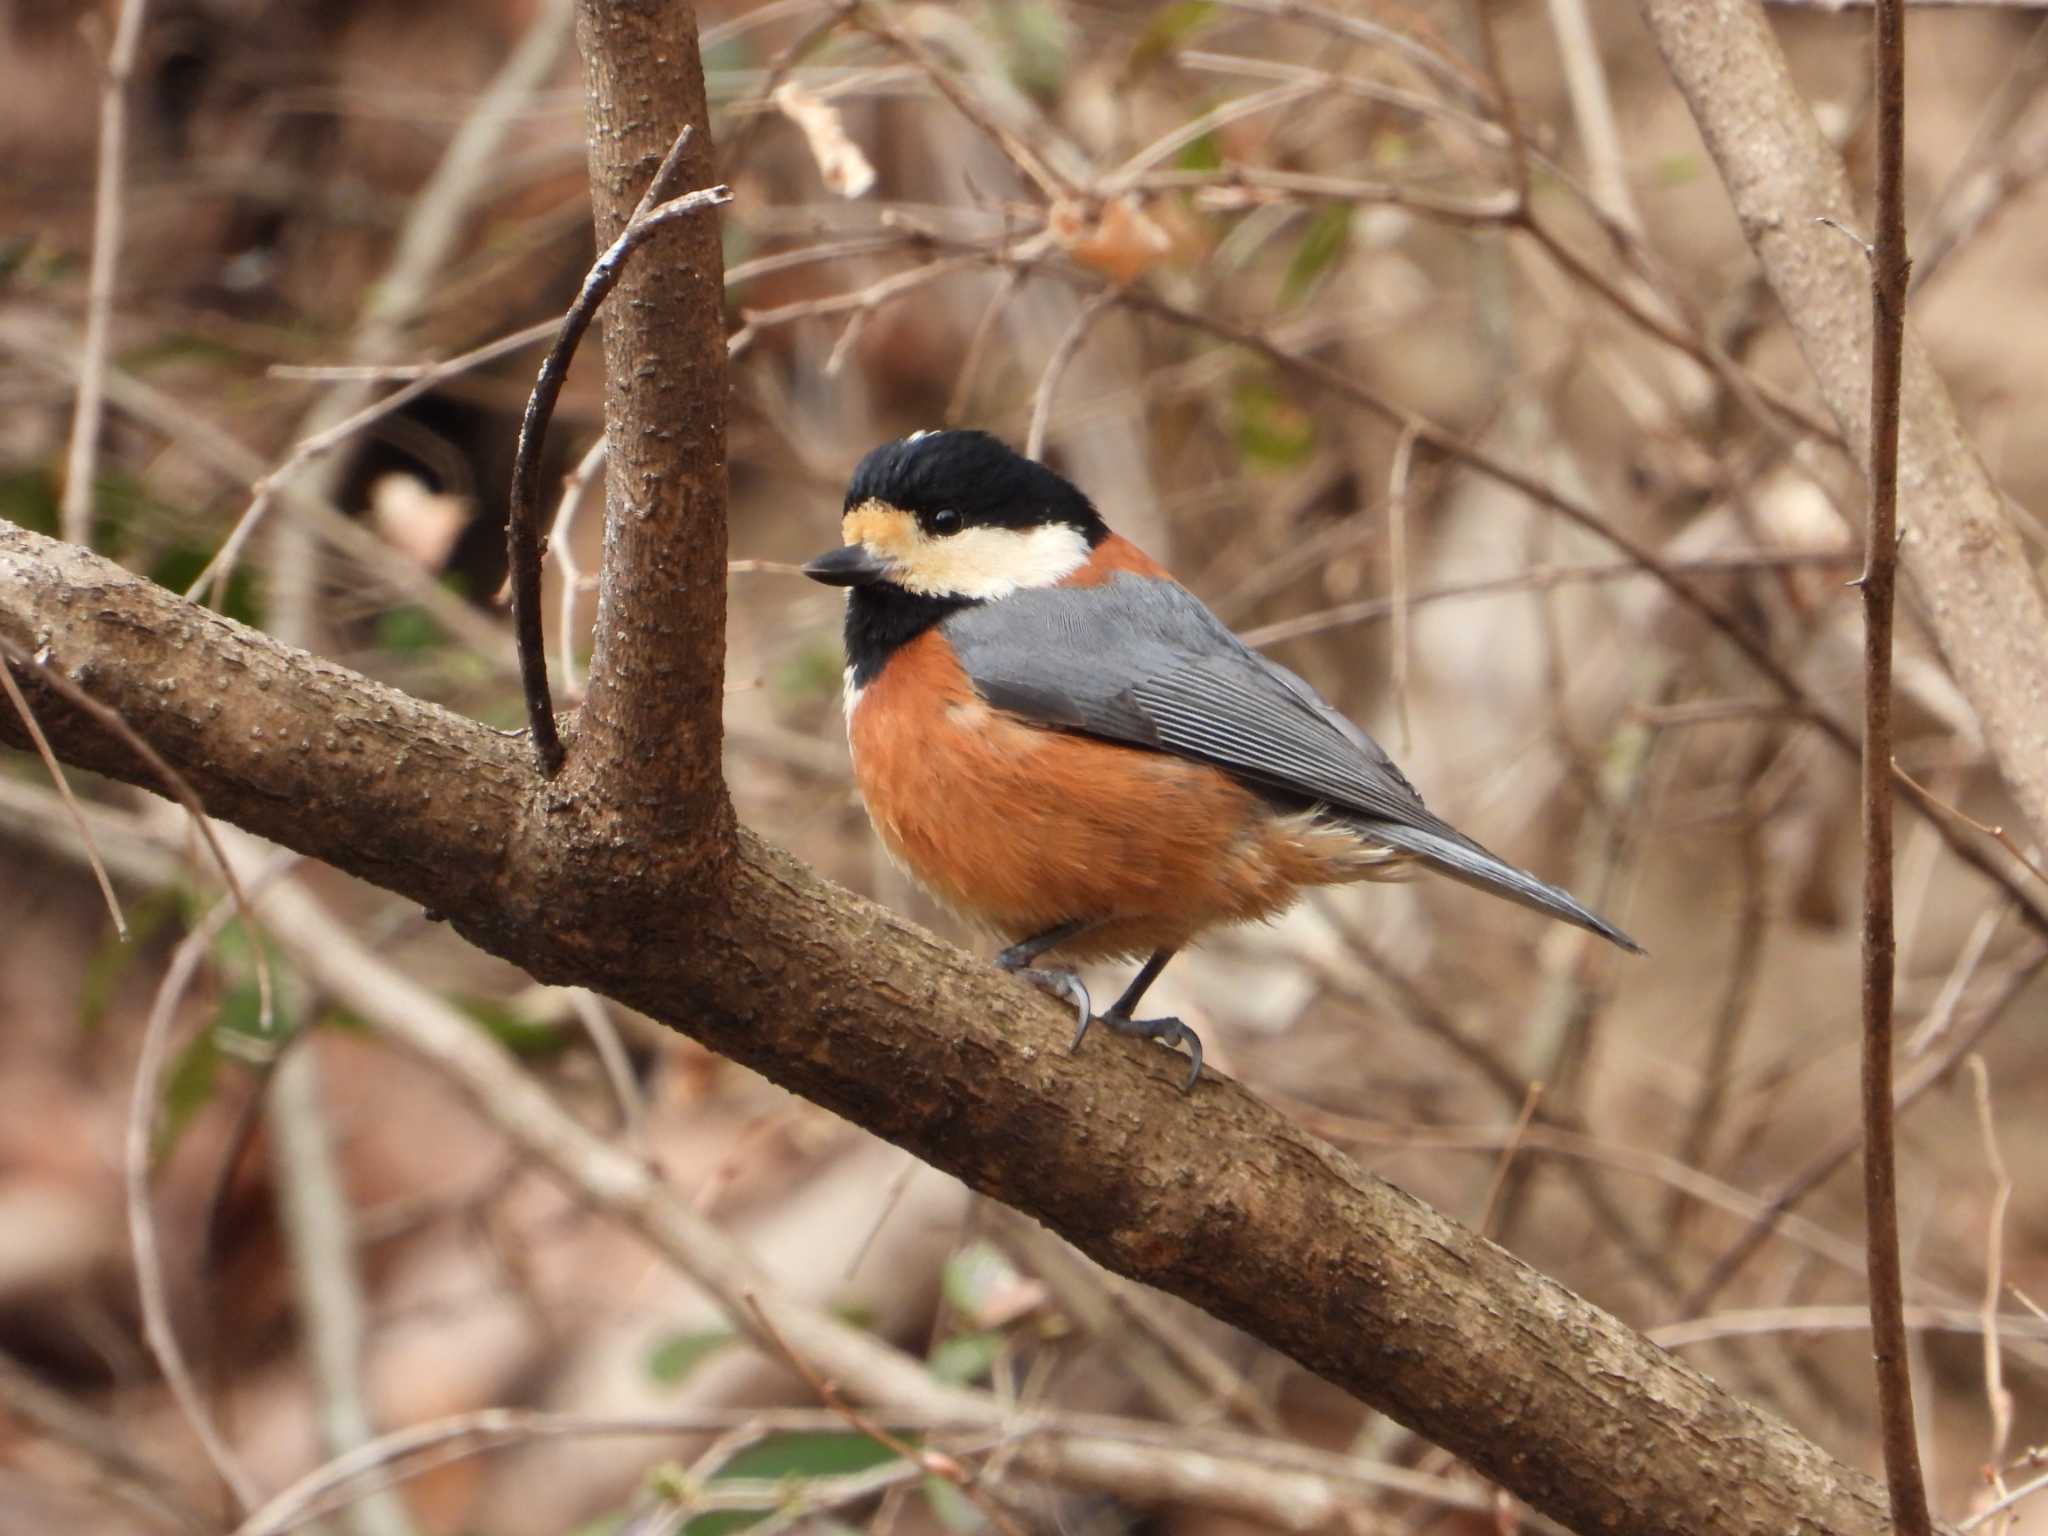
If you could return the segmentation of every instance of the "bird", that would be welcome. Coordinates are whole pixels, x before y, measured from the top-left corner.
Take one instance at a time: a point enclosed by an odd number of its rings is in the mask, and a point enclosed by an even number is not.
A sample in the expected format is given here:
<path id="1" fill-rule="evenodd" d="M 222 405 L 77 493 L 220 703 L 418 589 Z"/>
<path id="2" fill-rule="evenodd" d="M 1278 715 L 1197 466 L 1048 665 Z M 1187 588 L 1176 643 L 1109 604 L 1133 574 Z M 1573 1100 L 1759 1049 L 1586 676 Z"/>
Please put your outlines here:
<path id="1" fill-rule="evenodd" d="M 1592 932 L 1635 954 L 1642 946 L 1564 891 L 1502 860 L 1434 814 L 1384 750 L 1295 673 L 1246 646 L 1187 586 L 1109 527 L 1088 495 L 1063 476 L 981 430 L 927 430 L 874 447 L 858 462 L 844 494 L 840 545 L 803 566 L 807 577 L 846 590 L 844 705 L 854 778 L 875 831 L 891 857 L 944 906 L 1007 941 L 995 963 L 1076 1008 L 1075 1051 L 1093 1023 L 1187 1053 L 1186 1092 L 1202 1075 L 1201 1041 L 1181 1019 L 1136 1017 L 1143 996 L 1176 953 L 1215 928 L 1276 918 L 1308 888 L 1434 871 Z M 1098 1017 L 1074 964 L 1142 960 L 1128 988 Z"/>

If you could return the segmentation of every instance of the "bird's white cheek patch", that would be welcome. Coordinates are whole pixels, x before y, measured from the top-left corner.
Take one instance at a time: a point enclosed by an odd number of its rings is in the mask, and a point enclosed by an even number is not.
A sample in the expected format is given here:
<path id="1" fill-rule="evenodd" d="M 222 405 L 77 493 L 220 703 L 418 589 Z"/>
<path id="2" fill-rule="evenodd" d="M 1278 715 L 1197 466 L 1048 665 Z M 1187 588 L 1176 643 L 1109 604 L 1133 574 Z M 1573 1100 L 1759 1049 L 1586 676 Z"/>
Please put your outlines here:
<path id="1" fill-rule="evenodd" d="M 854 714 L 862 695 L 863 689 L 855 682 L 855 672 L 853 666 L 847 666 L 843 673 L 843 711 L 850 734 Z"/>
<path id="2" fill-rule="evenodd" d="M 1084 533 L 1070 525 L 1055 523 L 1024 529 L 980 526 L 946 537 L 920 537 L 912 549 L 899 556 L 899 583 L 911 592 L 991 601 L 1023 589 L 1052 586 L 1085 564 L 1091 553 Z"/>

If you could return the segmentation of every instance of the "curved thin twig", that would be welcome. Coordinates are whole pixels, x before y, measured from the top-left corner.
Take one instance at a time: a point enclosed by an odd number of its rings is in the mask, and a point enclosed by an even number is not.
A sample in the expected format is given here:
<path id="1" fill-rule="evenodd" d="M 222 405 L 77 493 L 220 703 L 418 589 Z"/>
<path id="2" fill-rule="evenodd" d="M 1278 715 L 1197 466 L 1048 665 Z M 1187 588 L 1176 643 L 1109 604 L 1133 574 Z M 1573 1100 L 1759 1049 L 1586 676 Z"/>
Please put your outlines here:
<path id="1" fill-rule="evenodd" d="M 541 447 L 571 361 L 600 305 L 620 279 L 631 253 L 667 224 L 730 201 L 730 189 L 720 184 L 656 204 L 673 178 L 693 129 L 686 124 L 653 176 L 626 227 L 590 268 L 542 363 L 523 415 L 513 467 L 508 520 L 508 552 L 515 633 L 530 732 L 541 774 L 552 779 L 565 760 L 550 696 L 540 609 L 540 563 L 543 551 L 539 531 L 537 485 Z"/>

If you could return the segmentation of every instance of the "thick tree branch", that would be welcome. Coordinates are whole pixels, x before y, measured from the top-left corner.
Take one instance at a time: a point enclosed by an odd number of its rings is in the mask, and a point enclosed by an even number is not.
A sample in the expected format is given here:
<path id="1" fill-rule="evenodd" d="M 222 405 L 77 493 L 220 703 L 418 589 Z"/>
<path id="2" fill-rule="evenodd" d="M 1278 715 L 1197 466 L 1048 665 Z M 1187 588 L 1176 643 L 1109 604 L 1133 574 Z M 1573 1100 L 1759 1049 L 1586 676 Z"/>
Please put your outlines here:
<path id="1" fill-rule="evenodd" d="M 1521 1262 L 1357 1167 L 1226 1080 L 1183 1100 L 1172 1063 L 1137 1046 L 1064 1054 L 1064 1010 L 743 833 L 714 890 L 685 845 L 618 846 L 616 813 L 542 788 L 520 743 L 204 612 L 86 552 L 0 524 L 0 636 L 50 655 L 155 744 L 218 814 L 427 903 L 477 942 L 549 981 L 591 985 L 657 1017 L 1045 1222 L 1113 1270 L 1180 1295 L 1254 1334 L 1460 1455 L 1561 1522 L 1615 1533 L 1877 1533 L 1889 1528 L 1881 1489 Z M 141 781 L 128 751 L 28 679 L 23 679 L 57 750 L 69 760 Z"/>
<path id="2" fill-rule="evenodd" d="M 706 872 L 730 841 L 732 822 L 721 775 L 726 534 L 726 362 L 721 234 L 714 218 L 689 218 L 664 228 L 627 268 L 603 310 L 608 446 L 606 554 L 596 614 L 593 659 L 566 788 L 618 808 L 625 824 L 689 840 Z M 695 127 L 672 178 L 675 188 L 709 188 L 717 179 L 692 7 L 580 0 L 576 35 L 587 73 L 589 161 L 598 248 L 606 249 L 621 235 L 682 128 Z"/>
<path id="3" fill-rule="evenodd" d="M 1814 221 L 1825 216 L 1850 229 L 1861 225 L 1846 172 L 1793 84 L 1787 65 L 1758 0 L 1641 0 L 1646 20 L 1721 172 L 1736 214 L 1834 416 L 1858 459 L 1869 461 L 1872 323 L 1867 300 L 1869 273 L 1859 248 Z M 2007 785 L 2037 837 L 2048 841 L 2048 602 L 1997 491 L 1961 428 L 1953 402 L 1916 337 L 1905 335 L 1898 475 L 1905 525 L 1898 555 L 1938 646 L 1978 718 Z"/>

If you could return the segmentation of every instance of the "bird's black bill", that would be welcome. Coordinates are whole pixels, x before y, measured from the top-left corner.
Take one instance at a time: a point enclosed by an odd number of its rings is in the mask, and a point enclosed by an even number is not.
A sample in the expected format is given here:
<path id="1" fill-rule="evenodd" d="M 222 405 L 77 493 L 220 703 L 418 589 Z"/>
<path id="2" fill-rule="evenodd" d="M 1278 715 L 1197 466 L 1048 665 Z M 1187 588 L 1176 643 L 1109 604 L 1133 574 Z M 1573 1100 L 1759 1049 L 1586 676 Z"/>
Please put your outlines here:
<path id="1" fill-rule="evenodd" d="M 865 545 L 854 544 L 830 551 L 815 558 L 803 567 L 804 574 L 826 586 L 853 587 L 870 585 L 882 579 L 889 570 L 888 563 L 870 552 Z"/>

